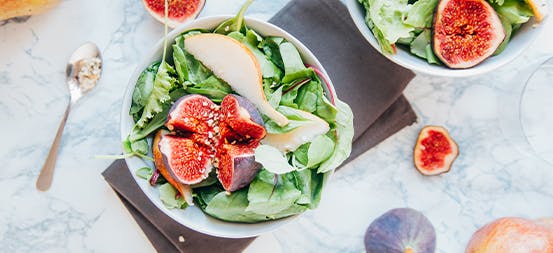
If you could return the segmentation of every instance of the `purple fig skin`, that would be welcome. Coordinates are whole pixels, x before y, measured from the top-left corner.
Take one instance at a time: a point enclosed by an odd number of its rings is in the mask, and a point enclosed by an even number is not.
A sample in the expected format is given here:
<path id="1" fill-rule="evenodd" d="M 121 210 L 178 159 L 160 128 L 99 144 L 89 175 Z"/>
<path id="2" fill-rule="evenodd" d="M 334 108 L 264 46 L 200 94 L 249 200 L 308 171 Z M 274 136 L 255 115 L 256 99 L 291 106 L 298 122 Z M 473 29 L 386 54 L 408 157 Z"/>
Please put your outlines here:
<path id="1" fill-rule="evenodd" d="M 364 240 L 366 251 L 368 253 L 384 253 L 382 252 L 403 253 L 408 249 L 418 253 L 434 253 L 436 248 L 436 235 L 434 227 L 426 217 L 418 211 L 408 208 L 400 208 L 390 210 L 372 222 L 366 232 Z"/>
<path id="2" fill-rule="evenodd" d="M 253 154 L 242 154 L 244 155 L 237 156 L 233 158 L 233 166 L 234 164 L 232 182 L 228 190 L 226 191 L 232 192 L 240 189 L 250 184 L 250 183 L 255 177 L 258 171 L 261 169 L 262 165 L 256 162 L 255 163 L 255 158 Z"/>
<path id="3" fill-rule="evenodd" d="M 226 96 L 230 96 L 234 98 L 238 101 L 238 104 L 248 112 L 250 116 L 250 120 L 264 127 L 264 123 L 260 113 L 259 112 L 255 106 L 247 99 L 238 95 L 231 94 Z"/>

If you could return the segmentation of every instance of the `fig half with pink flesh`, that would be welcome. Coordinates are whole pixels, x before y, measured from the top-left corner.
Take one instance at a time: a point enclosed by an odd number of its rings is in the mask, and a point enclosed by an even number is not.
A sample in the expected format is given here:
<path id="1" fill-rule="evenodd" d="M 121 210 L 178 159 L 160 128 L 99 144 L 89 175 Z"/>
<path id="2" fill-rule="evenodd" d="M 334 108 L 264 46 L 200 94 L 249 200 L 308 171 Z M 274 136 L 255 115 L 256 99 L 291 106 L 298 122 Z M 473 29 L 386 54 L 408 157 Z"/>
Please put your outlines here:
<path id="1" fill-rule="evenodd" d="M 183 132 L 205 133 L 212 132 L 214 127 L 218 121 L 218 114 L 214 109 L 218 107 L 218 106 L 205 96 L 199 95 L 186 95 L 176 101 L 171 108 L 169 112 L 167 121 L 165 125 L 170 130 L 177 130 Z"/>
<path id="2" fill-rule="evenodd" d="M 491 5 L 485 0 L 440 0 L 435 10 L 433 26 L 433 49 L 435 54 L 446 66 L 456 69 L 470 68 L 480 63 L 492 55 L 504 40 L 505 34 L 500 18 Z"/>
<path id="3" fill-rule="evenodd" d="M 450 136 L 446 128 L 438 126 L 425 126 L 420 132 L 414 150 L 414 162 L 418 171 L 424 175 L 436 175 L 448 172 L 459 153 L 458 145 Z"/>
<path id="4" fill-rule="evenodd" d="M 195 18 L 200 12 L 205 4 L 205 0 L 172 0 L 168 2 L 168 12 L 167 23 L 168 27 L 174 28 L 183 23 L 190 20 Z M 143 0 L 143 3 L 148 12 L 157 20 L 165 24 L 165 0 Z"/>
<path id="5" fill-rule="evenodd" d="M 162 135 L 158 145 L 160 151 L 163 156 L 163 160 L 164 164 L 172 178 L 183 184 L 189 185 L 198 183 L 207 178 L 212 168 L 211 158 L 213 153 L 210 147 L 204 146 L 195 142 L 191 139 L 170 135 Z"/>

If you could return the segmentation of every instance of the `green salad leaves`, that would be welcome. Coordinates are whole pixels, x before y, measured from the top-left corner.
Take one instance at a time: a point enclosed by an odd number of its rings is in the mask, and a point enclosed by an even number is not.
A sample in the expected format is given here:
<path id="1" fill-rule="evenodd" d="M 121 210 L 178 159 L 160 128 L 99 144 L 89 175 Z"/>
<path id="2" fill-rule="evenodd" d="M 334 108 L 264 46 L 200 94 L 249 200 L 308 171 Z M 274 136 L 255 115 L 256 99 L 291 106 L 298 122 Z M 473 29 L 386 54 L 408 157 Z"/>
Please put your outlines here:
<path id="1" fill-rule="evenodd" d="M 172 104 L 181 97 L 187 94 L 201 94 L 219 104 L 226 95 L 236 93 L 226 82 L 218 77 L 186 50 L 184 41 L 190 36 L 202 33 L 221 33 L 242 43 L 253 53 L 260 65 L 263 79 L 263 90 L 270 104 L 291 122 L 285 126 L 280 126 L 262 114 L 267 134 L 287 134 L 300 127 L 312 124 L 313 119 L 305 117 L 305 113 L 327 125 L 321 132 L 328 131 L 309 140 L 304 140 L 297 149 L 285 152 L 266 144 L 259 145 L 255 151 L 256 161 L 260 161 L 264 166 L 248 186 L 231 193 L 225 191 L 213 173 L 208 178 L 196 185 L 192 185 L 194 201 L 205 213 L 225 221 L 250 223 L 282 218 L 317 207 L 326 177 L 350 155 L 353 133 L 353 117 L 350 107 L 336 98 L 329 99 L 324 88 L 325 84 L 315 69 L 306 65 L 296 47 L 285 39 L 278 37 L 264 37 L 248 27 L 243 18 L 245 10 L 251 1 L 247 2 L 236 17 L 223 22 L 213 31 L 197 29 L 185 32 L 177 37 L 172 45 L 172 61 L 165 61 L 165 51 L 161 62 L 155 62 L 145 69 L 139 77 L 136 84 L 129 113 L 136 123 L 125 143 L 128 152 L 148 159 L 149 149 L 148 140 L 155 132 L 165 128 L 164 124 Z M 169 208 L 185 208 L 188 204 L 181 198 L 176 198 L 177 190 L 164 180 L 154 180 L 160 192 L 161 201 Z M 154 173 L 150 168 L 142 168 L 136 172 L 138 176 L 151 181 Z"/>

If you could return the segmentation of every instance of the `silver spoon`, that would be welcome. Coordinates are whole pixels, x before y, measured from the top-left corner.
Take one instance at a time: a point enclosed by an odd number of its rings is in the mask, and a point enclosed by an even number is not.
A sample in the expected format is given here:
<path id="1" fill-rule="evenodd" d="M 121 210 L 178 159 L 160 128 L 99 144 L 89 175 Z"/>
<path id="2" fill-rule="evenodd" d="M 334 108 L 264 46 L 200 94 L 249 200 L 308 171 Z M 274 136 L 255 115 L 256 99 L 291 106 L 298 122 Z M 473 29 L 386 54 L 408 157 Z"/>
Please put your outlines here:
<path id="1" fill-rule="evenodd" d="M 66 68 L 66 80 L 70 94 L 70 102 L 67 107 L 45 162 L 42 168 L 39 176 L 36 182 L 36 188 L 41 191 L 45 191 L 49 189 L 51 185 L 60 141 L 71 107 L 83 96 L 95 87 L 97 82 L 100 77 L 102 68 L 102 63 L 101 54 L 97 46 L 93 43 L 87 42 L 74 51 L 70 58 Z"/>

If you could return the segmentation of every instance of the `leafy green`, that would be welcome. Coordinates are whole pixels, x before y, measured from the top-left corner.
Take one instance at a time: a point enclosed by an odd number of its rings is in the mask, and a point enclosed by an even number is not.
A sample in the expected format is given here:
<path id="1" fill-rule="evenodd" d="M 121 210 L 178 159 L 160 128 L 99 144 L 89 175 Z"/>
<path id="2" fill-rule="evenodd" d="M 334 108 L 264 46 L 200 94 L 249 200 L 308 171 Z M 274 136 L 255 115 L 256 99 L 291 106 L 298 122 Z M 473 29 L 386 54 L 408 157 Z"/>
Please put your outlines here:
<path id="1" fill-rule="evenodd" d="M 176 89 L 169 94 L 170 98 L 170 103 L 164 103 L 162 112 L 157 114 L 145 125 L 141 128 L 136 125 L 133 128 L 129 136 L 128 140 L 132 142 L 139 141 L 145 138 L 149 135 L 156 131 L 163 126 L 167 118 L 168 112 L 170 110 L 172 103 L 181 97 L 187 94 L 184 89 Z"/>
<path id="2" fill-rule="evenodd" d="M 316 172 L 316 170 L 309 170 L 305 170 L 290 172 L 290 176 L 296 187 L 298 189 L 302 192 L 300 196 L 297 200 L 295 204 L 304 205 L 312 209 L 317 207 L 320 201 L 323 184 L 324 179 L 327 174 L 321 174 Z"/>
<path id="3" fill-rule="evenodd" d="M 226 83 L 214 75 L 211 75 L 200 83 L 196 85 L 190 86 L 186 88 L 186 91 L 191 94 L 198 94 L 206 96 L 215 102 L 221 102 L 224 97 L 232 92 L 231 87 Z"/>
<path id="4" fill-rule="evenodd" d="M 177 191 L 171 184 L 167 183 L 164 184 L 160 186 L 159 185 L 159 189 L 160 199 L 165 206 L 169 209 L 173 209 L 175 208 L 182 209 L 187 207 L 187 203 L 186 202 L 183 198 L 182 196 L 176 197 L 177 195 Z"/>
<path id="5" fill-rule="evenodd" d="M 175 40 L 175 44 L 173 44 L 173 59 L 177 73 L 182 84 L 189 83 L 194 84 L 198 84 L 202 82 L 212 75 L 212 72 L 199 61 L 197 60 L 190 54 L 185 50 L 184 41 L 189 35 L 200 33 L 197 31 L 192 31 L 179 36 Z"/>
<path id="6" fill-rule="evenodd" d="M 348 158 L 351 152 L 352 142 L 353 137 L 354 133 L 353 124 L 353 114 L 350 107 L 345 103 L 339 100 L 336 100 L 336 104 L 338 109 L 338 113 L 336 117 L 336 126 L 337 138 L 336 145 L 333 152 L 331 156 L 319 166 L 318 171 L 320 173 L 324 173 L 332 170 L 338 167 L 344 161 Z"/>
<path id="7" fill-rule="evenodd" d="M 334 150 L 335 145 L 334 140 L 330 139 L 327 135 L 320 135 L 313 140 L 309 146 L 307 154 L 307 159 L 308 161 L 306 165 L 308 168 L 317 165 L 326 160 L 331 156 Z"/>
<path id="8" fill-rule="evenodd" d="M 400 38 L 410 37 L 411 33 L 415 28 L 402 22 L 407 15 L 410 7 L 407 0 L 367 0 L 368 4 L 368 14 L 374 26 L 380 30 L 384 38 L 388 43 L 386 44 L 394 44 Z"/>
<path id="9" fill-rule="evenodd" d="M 137 126 L 141 128 L 152 118 L 158 113 L 162 112 L 163 108 L 163 104 L 170 100 L 169 92 L 175 87 L 176 83 L 176 79 L 171 76 L 176 74 L 176 73 L 172 66 L 166 62 L 162 61 L 159 67 L 154 81 L 154 85 L 151 93 L 149 97 L 147 98 L 141 118 L 136 122 Z"/>
<path id="10" fill-rule="evenodd" d="M 153 174 L 153 169 L 152 169 L 149 167 L 143 167 L 139 169 L 134 173 L 141 178 L 149 181 L 151 177 Z"/>
<path id="11" fill-rule="evenodd" d="M 281 175 L 277 175 L 266 170 L 261 170 L 255 179 L 251 182 L 248 193 L 248 198 L 249 204 L 245 210 L 264 215 L 269 215 L 283 211 L 293 205 L 296 200 L 298 200 L 301 195 L 301 191 L 296 188 L 294 183 L 290 179 L 289 175 L 285 174 Z"/>
<path id="12" fill-rule="evenodd" d="M 534 15 L 531 9 L 525 1 L 513 0 L 505 0 L 502 5 L 495 5 L 494 8 L 501 17 L 507 20 L 513 25 L 518 24 L 526 23 Z"/>
<path id="13" fill-rule="evenodd" d="M 229 195 L 223 191 L 216 193 L 218 194 L 213 195 L 214 191 L 213 190 L 204 195 L 212 199 L 202 199 L 202 202 L 205 202 L 203 209 L 206 213 L 219 219 L 227 221 L 251 223 L 270 219 L 266 216 L 246 211 L 248 205 L 248 201 L 247 197 L 248 193 L 248 189 L 241 189 Z M 201 208 L 203 205 L 200 205 Z"/>
<path id="14" fill-rule="evenodd" d="M 413 27 L 422 28 L 428 28 L 432 27 L 433 14 L 439 0 L 418 0 L 411 6 L 407 14 L 407 18 L 402 22 Z"/>
<path id="15" fill-rule="evenodd" d="M 141 178 L 147 180 L 145 181 L 150 181 L 154 173 L 154 171 L 152 168 L 148 167 L 142 167 L 135 172 L 136 175 Z M 155 183 L 156 184 L 166 183 L 167 182 L 165 178 L 161 175 L 159 175 Z"/>
<path id="16" fill-rule="evenodd" d="M 284 69 L 284 63 L 281 56 L 280 51 L 280 44 L 286 41 L 282 38 L 278 37 L 267 37 L 258 44 L 258 47 L 262 48 L 265 55 L 276 65 L 281 69 Z"/>
<path id="17" fill-rule="evenodd" d="M 259 145 L 255 150 L 255 161 L 263 165 L 264 169 L 272 173 L 278 174 L 282 174 L 287 173 L 296 169 L 288 163 L 288 161 L 283 153 L 277 149 L 271 146 L 267 145 Z"/>
<path id="18" fill-rule="evenodd" d="M 505 37 L 503 41 L 498 47 L 494 53 L 493 55 L 498 55 L 503 52 L 509 42 L 513 31 L 513 27 L 509 20 L 508 20 L 502 16 L 499 16 L 505 33 Z"/>
<path id="19" fill-rule="evenodd" d="M 132 96 L 132 102 L 129 114 L 134 118 L 132 119 L 136 122 L 140 117 L 143 109 L 146 104 L 147 100 L 151 93 L 154 85 L 155 76 L 159 67 L 159 62 L 154 62 L 142 72 L 137 81 Z"/>
<path id="20" fill-rule="evenodd" d="M 238 12 L 236 16 L 221 23 L 213 32 L 215 33 L 224 34 L 228 34 L 232 32 L 238 31 L 239 32 L 245 30 L 244 15 L 246 11 L 249 6 L 253 1 L 254 0 L 247 0 L 241 8 L 239 12 Z"/>
<path id="21" fill-rule="evenodd" d="M 318 116 L 328 122 L 332 124 L 335 120 L 337 111 L 335 107 L 326 97 L 324 93 L 320 79 L 317 77 L 315 79 L 309 82 L 303 86 L 299 89 L 295 101 L 299 109 L 312 113 Z M 314 72 L 310 75 L 316 76 Z M 308 70 L 313 71 L 312 69 Z"/>
<path id="22" fill-rule="evenodd" d="M 500 6 L 504 4 L 504 0 L 487 0 L 491 3 L 495 3 Z"/>
<path id="23" fill-rule="evenodd" d="M 280 134 L 289 132 L 310 122 L 310 120 L 303 117 L 303 115 L 299 113 L 297 109 L 285 106 L 279 106 L 275 109 L 289 119 L 289 124 L 282 127 L 273 121 L 269 119 L 265 121 L 265 126 L 267 133 L 274 134 Z"/>

